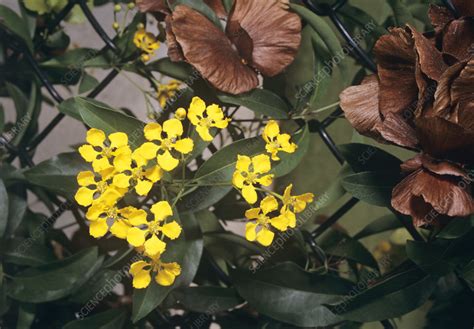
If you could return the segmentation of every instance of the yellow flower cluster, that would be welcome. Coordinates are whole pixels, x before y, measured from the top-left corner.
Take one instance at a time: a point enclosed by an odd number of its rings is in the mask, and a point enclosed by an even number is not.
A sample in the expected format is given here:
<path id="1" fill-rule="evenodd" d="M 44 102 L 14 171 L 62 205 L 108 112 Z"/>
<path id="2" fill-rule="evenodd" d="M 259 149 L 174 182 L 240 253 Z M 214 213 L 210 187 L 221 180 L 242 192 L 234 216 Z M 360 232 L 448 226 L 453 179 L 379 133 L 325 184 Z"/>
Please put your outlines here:
<path id="1" fill-rule="evenodd" d="M 150 60 L 150 57 L 154 55 L 155 50 L 157 50 L 160 46 L 160 44 L 152 33 L 146 31 L 144 27 L 141 25 L 135 33 L 133 40 L 135 46 L 143 52 L 141 56 L 142 61 L 146 62 Z"/>
<path id="2" fill-rule="evenodd" d="M 162 179 L 164 173 L 174 170 L 195 147 L 192 138 L 183 137 L 183 124 L 179 119 L 173 118 L 162 123 L 150 123 L 145 126 L 143 132 L 147 141 L 134 150 L 130 147 L 127 134 L 121 132 L 113 133 L 108 136 L 102 131 L 94 128 L 89 130 L 86 137 L 87 143 L 79 148 L 79 152 L 85 161 L 92 164 L 92 171 L 80 172 L 77 177 L 79 188 L 76 193 L 75 198 L 79 205 L 87 207 L 86 217 L 90 224 L 89 229 L 92 236 L 99 239 L 109 232 L 116 237 L 125 240 L 145 257 L 131 265 L 130 272 L 133 277 L 133 286 L 138 289 L 147 287 L 151 281 L 151 274 L 156 272 L 155 281 L 161 285 L 171 285 L 181 270 L 178 263 L 164 263 L 160 257 L 166 250 L 168 240 L 176 240 L 181 234 L 182 229 L 177 221 L 173 220 L 173 208 L 167 200 L 157 202 L 147 209 L 139 209 L 132 206 L 121 206 L 127 193 L 134 191 L 139 197 L 146 198 L 155 184 Z M 191 123 L 196 122 L 196 129 L 205 132 L 202 124 L 194 120 L 195 116 L 206 111 L 206 107 L 201 99 L 195 98 L 188 110 Z M 214 111 L 212 116 L 228 122 L 224 117 L 222 110 L 213 104 Z M 175 116 L 186 116 L 186 110 L 180 108 Z M 199 109 L 204 104 L 204 110 Z M 221 122 L 220 127 L 224 126 Z"/>
<path id="3" fill-rule="evenodd" d="M 162 109 L 164 109 L 168 100 L 174 97 L 179 89 L 179 88 L 181 84 L 178 80 L 172 80 L 165 84 L 159 84 L 157 88 L 157 98 L 160 105 Z"/>
<path id="4" fill-rule="evenodd" d="M 285 189 L 283 196 L 276 193 L 259 188 L 259 186 L 269 187 L 273 181 L 274 175 L 270 173 L 272 164 L 270 160 L 277 161 L 281 160 L 278 156 L 278 152 L 294 153 L 298 146 L 290 141 L 291 137 L 289 134 L 281 134 L 279 126 L 277 122 L 272 120 L 265 126 L 262 136 L 266 143 L 265 149 L 271 156 L 264 154 L 260 154 L 251 158 L 244 155 L 238 155 L 235 171 L 233 175 L 233 185 L 241 191 L 242 195 L 247 202 L 252 205 L 258 201 L 258 195 L 257 191 L 267 194 L 261 201 L 259 207 L 252 208 L 246 211 L 245 215 L 248 220 L 245 231 L 246 238 L 250 241 L 256 241 L 265 246 L 269 246 L 273 241 L 275 234 L 271 228 L 273 228 L 283 232 L 296 226 L 296 214 L 301 212 L 305 209 L 307 204 L 312 202 L 314 197 L 313 193 L 308 193 L 297 196 L 291 196 L 292 184 Z M 280 208 L 279 200 L 282 204 Z"/>

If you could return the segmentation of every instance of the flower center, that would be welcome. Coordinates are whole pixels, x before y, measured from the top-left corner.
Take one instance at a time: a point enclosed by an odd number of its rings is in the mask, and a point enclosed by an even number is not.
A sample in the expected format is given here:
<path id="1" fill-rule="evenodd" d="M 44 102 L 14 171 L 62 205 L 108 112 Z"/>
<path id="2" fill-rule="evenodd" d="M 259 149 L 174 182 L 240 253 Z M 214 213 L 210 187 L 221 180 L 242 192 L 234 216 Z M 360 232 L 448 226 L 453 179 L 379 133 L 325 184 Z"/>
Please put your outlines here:
<path id="1" fill-rule="evenodd" d="M 263 214 L 260 214 L 257 219 L 258 220 L 256 220 L 258 224 L 266 227 L 269 219 L 269 217 Z"/>
<path id="2" fill-rule="evenodd" d="M 162 140 L 161 147 L 165 150 L 170 150 L 172 149 L 174 145 L 174 141 L 173 140 L 169 138 L 166 138 Z"/>
<path id="3" fill-rule="evenodd" d="M 206 117 L 201 119 L 199 125 L 207 128 L 210 128 L 212 124 L 212 120 L 210 118 Z"/>
<path id="4" fill-rule="evenodd" d="M 106 192 L 104 191 L 106 190 L 108 186 L 107 182 L 103 181 L 97 183 L 97 191 L 100 193 Z"/>
<path id="5" fill-rule="evenodd" d="M 149 224 L 149 229 L 153 234 L 158 235 L 161 231 L 162 228 L 159 222 L 153 222 Z"/>
<path id="6" fill-rule="evenodd" d="M 254 184 L 257 178 L 258 178 L 258 174 L 253 172 L 242 172 L 242 176 L 244 177 L 246 182 L 249 184 Z"/>

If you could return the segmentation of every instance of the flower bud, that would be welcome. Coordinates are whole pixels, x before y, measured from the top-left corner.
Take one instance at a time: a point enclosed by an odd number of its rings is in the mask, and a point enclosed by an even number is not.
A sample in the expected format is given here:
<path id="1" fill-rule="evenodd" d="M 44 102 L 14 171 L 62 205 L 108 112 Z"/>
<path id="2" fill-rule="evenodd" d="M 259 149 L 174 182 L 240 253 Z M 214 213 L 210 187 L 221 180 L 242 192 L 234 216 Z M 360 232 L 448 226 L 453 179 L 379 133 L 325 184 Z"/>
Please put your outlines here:
<path id="1" fill-rule="evenodd" d="M 187 113 L 185 109 L 183 108 L 178 108 L 175 113 L 175 117 L 180 120 L 184 120 L 186 117 Z"/>
<path id="2" fill-rule="evenodd" d="M 132 10 L 133 9 L 135 8 L 135 3 L 134 2 L 130 2 L 128 5 L 128 9 Z"/>
<path id="3" fill-rule="evenodd" d="M 114 30 L 118 30 L 119 29 L 119 25 L 118 22 L 114 22 L 112 26 Z"/>
<path id="4" fill-rule="evenodd" d="M 114 11 L 116 12 L 120 12 L 122 9 L 122 8 L 120 4 L 116 4 L 114 7 Z"/>

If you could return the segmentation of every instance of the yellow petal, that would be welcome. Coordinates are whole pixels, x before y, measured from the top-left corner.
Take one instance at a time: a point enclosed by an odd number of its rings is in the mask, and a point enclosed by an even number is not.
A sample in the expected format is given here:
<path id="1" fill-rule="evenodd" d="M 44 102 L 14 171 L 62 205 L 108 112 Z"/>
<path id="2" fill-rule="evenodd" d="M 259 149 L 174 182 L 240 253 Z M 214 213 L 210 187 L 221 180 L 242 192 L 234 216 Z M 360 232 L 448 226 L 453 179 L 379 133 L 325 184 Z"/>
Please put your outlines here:
<path id="1" fill-rule="evenodd" d="M 264 129 L 263 135 L 270 140 L 272 140 L 279 135 L 280 131 L 280 130 L 279 126 L 277 122 L 273 120 L 272 120 L 268 122 Z"/>
<path id="2" fill-rule="evenodd" d="M 75 199 L 78 203 L 78 204 L 82 206 L 87 207 L 91 205 L 94 199 L 93 198 L 96 191 L 90 189 L 86 187 L 80 187 L 75 195 Z"/>
<path id="3" fill-rule="evenodd" d="M 179 237 L 181 233 L 182 229 L 180 225 L 175 221 L 163 225 L 162 230 L 162 231 L 165 235 L 166 236 L 172 240 L 173 240 Z"/>
<path id="4" fill-rule="evenodd" d="M 132 153 L 131 157 L 132 159 L 135 163 L 137 167 L 141 167 L 146 166 L 148 161 L 156 157 L 156 153 L 149 159 L 147 160 L 140 152 L 142 152 L 144 150 L 139 148 Z"/>
<path id="5" fill-rule="evenodd" d="M 288 224 L 289 227 L 294 228 L 296 227 L 296 217 L 295 213 L 291 212 L 292 211 L 286 210 L 282 215 L 287 218 Z"/>
<path id="6" fill-rule="evenodd" d="M 106 136 L 104 132 L 98 129 L 93 128 L 89 130 L 88 130 L 87 134 L 86 141 L 93 146 L 98 146 L 102 147 L 103 146 L 106 139 Z"/>
<path id="7" fill-rule="evenodd" d="M 170 286 L 174 283 L 176 276 L 180 274 L 181 270 L 179 264 L 175 263 L 172 263 L 168 264 L 162 264 L 163 268 L 160 271 L 159 270 L 155 279 L 157 283 L 163 286 Z"/>
<path id="8" fill-rule="evenodd" d="M 249 168 L 252 161 L 249 156 L 238 155 L 238 159 L 236 163 L 236 168 L 238 171 L 247 172 L 249 171 Z"/>
<path id="9" fill-rule="evenodd" d="M 239 171 L 235 171 L 237 172 L 234 172 L 232 181 L 233 185 L 240 189 L 243 188 L 245 180 L 245 179 Z"/>
<path id="10" fill-rule="evenodd" d="M 113 185 L 118 187 L 121 188 L 128 188 L 130 185 L 130 181 L 131 177 L 127 175 L 122 173 L 115 176 L 114 175 L 113 181 Z"/>
<path id="11" fill-rule="evenodd" d="M 288 217 L 284 216 L 285 215 L 281 215 L 271 219 L 270 222 L 272 226 L 281 231 L 284 231 L 288 229 L 289 223 Z"/>
<path id="12" fill-rule="evenodd" d="M 147 196 L 153 186 L 153 183 L 147 180 L 145 180 L 139 179 L 141 180 L 137 180 L 137 185 L 136 183 L 135 189 L 136 193 L 140 196 Z"/>
<path id="13" fill-rule="evenodd" d="M 130 229 L 129 229 L 127 233 L 127 240 L 132 246 L 137 247 L 143 246 L 145 242 L 145 239 L 147 232 L 138 228 L 134 227 Z"/>
<path id="14" fill-rule="evenodd" d="M 164 153 L 157 156 L 157 160 L 159 165 L 163 170 L 167 171 L 171 171 L 175 169 L 178 165 L 179 164 L 179 160 L 175 159 L 171 154 L 169 151 L 165 151 Z"/>
<path id="15" fill-rule="evenodd" d="M 131 168 L 132 160 L 130 155 L 125 153 L 122 153 L 114 158 L 113 165 L 115 168 L 117 172 L 121 172 L 129 170 L 131 170 Z"/>
<path id="16" fill-rule="evenodd" d="M 246 224 L 245 229 L 245 235 L 247 240 L 250 241 L 255 241 L 257 236 L 257 231 L 256 233 L 257 227 L 257 225 L 258 224 L 249 222 L 249 223 Z"/>
<path id="17" fill-rule="evenodd" d="M 152 256 L 157 254 L 159 253 L 161 254 L 166 249 L 166 245 L 164 242 L 157 238 L 155 234 L 152 234 L 151 238 L 148 239 L 144 244 L 145 249 L 146 253 Z"/>
<path id="18" fill-rule="evenodd" d="M 267 228 L 263 227 L 257 234 L 257 241 L 264 246 L 268 246 L 272 243 L 275 234 Z"/>
<path id="19" fill-rule="evenodd" d="M 124 222 L 125 221 L 119 220 L 113 223 L 110 229 L 110 232 L 115 236 L 118 238 L 122 239 L 126 239 L 128 231 L 130 228 L 131 227 Z"/>
<path id="20" fill-rule="evenodd" d="M 223 119 L 221 120 L 216 120 L 213 125 L 213 126 L 217 128 L 222 129 L 226 128 L 228 126 L 230 119 Z"/>
<path id="21" fill-rule="evenodd" d="M 111 143 L 110 147 L 111 146 L 113 148 L 120 148 L 128 145 L 128 137 L 125 133 L 121 132 L 117 132 L 109 135 L 109 139 Z"/>
<path id="22" fill-rule="evenodd" d="M 287 134 L 282 134 L 277 137 L 278 143 L 280 144 L 282 152 L 283 151 L 289 153 L 293 153 L 296 151 L 297 147 L 297 145 L 293 143 L 290 143 L 290 140 L 291 136 Z"/>
<path id="23" fill-rule="evenodd" d="M 122 196 L 122 194 L 120 192 L 113 188 L 108 188 L 99 198 L 96 202 L 100 202 L 108 206 L 113 206 Z"/>
<path id="24" fill-rule="evenodd" d="M 91 221 L 96 221 L 101 215 L 105 213 L 108 207 L 103 204 L 104 203 L 96 203 L 89 207 L 87 212 L 86 214 L 86 218 Z"/>
<path id="25" fill-rule="evenodd" d="M 112 179 L 116 172 L 115 173 L 115 168 L 111 167 L 108 168 L 104 170 L 99 172 L 100 175 L 103 181 L 106 181 Z"/>
<path id="26" fill-rule="evenodd" d="M 83 159 L 87 162 L 92 162 L 98 157 L 100 153 L 98 151 L 94 150 L 93 146 L 87 144 L 82 146 L 78 148 L 78 150 Z"/>
<path id="27" fill-rule="evenodd" d="M 140 155 L 140 156 L 147 160 L 150 160 L 155 158 L 159 149 L 159 146 L 151 142 L 147 142 L 143 144 L 135 151 Z"/>
<path id="28" fill-rule="evenodd" d="M 94 160 L 92 164 L 94 172 L 100 172 L 108 169 L 112 167 L 112 166 L 109 161 L 106 157 L 102 157 L 102 158 Z"/>
<path id="29" fill-rule="evenodd" d="M 179 152 L 183 154 L 187 154 L 191 152 L 193 150 L 194 144 L 193 140 L 190 138 L 185 138 L 175 142 L 174 148 Z"/>
<path id="30" fill-rule="evenodd" d="M 245 217 L 248 219 L 257 219 L 260 213 L 260 208 L 250 208 L 252 209 L 248 209 L 245 213 Z"/>
<path id="31" fill-rule="evenodd" d="M 188 118 L 191 122 L 194 125 L 198 125 L 202 117 L 204 112 L 206 109 L 206 105 L 204 101 L 201 98 L 197 97 L 193 97 L 192 101 L 188 110 Z"/>
<path id="32" fill-rule="evenodd" d="M 147 223 L 147 214 L 145 210 L 141 209 L 137 209 L 132 207 L 128 207 L 129 209 L 133 209 L 124 214 L 124 217 L 128 219 L 131 225 L 135 226 L 139 226 Z"/>
<path id="33" fill-rule="evenodd" d="M 108 227 L 106 219 L 105 218 L 103 219 L 99 219 L 95 221 L 90 222 L 90 228 L 89 226 L 90 235 L 94 237 L 95 238 L 99 238 L 104 236 L 107 232 L 108 231 Z"/>
<path id="34" fill-rule="evenodd" d="M 180 120 L 174 118 L 172 119 L 166 120 L 163 124 L 163 130 L 167 135 L 169 138 L 178 137 L 182 135 L 183 133 L 183 126 Z"/>
<path id="35" fill-rule="evenodd" d="M 142 289 L 148 287 L 151 281 L 150 269 L 146 269 L 144 268 L 149 266 L 149 264 L 143 261 L 140 261 L 133 263 L 130 268 L 130 273 L 133 277 L 133 287 L 137 289 Z"/>
<path id="36" fill-rule="evenodd" d="M 283 196 L 283 202 L 286 206 L 287 205 L 291 202 L 291 193 L 293 185 L 291 184 L 285 188 Z"/>
<path id="37" fill-rule="evenodd" d="M 267 196 L 261 201 L 260 206 L 260 207 L 265 215 L 269 213 L 278 209 L 278 202 L 275 197 L 270 195 L 271 196 Z"/>
<path id="38" fill-rule="evenodd" d="M 314 194 L 312 193 L 306 193 L 302 195 L 300 195 L 295 197 L 296 201 L 294 205 L 294 209 L 296 213 L 300 213 L 301 212 L 306 208 L 306 204 L 308 203 L 312 203 L 314 198 Z"/>
<path id="39" fill-rule="evenodd" d="M 256 180 L 258 183 L 264 186 L 270 186 L 272 184 L 274 175 L 272 173 L 271 175 L 267 175 L 260 178 Z"/>
<path id="40" fill-rule="evenodd" d="M 161 140 L 162 138 L 162 128 L 160 124 L 156 123 L 150 123 L 146 125 L 144 129 L 144 135 L 146 139 L 150 141 L 157 140 Z"/>
<path id="41" fill-rule="evenodd" d="M 82 171 L 84 172 L 80 172 L 77 177 L 77 181 L 80 186 L 86 187 L 92 185 L 97 185 L 96 181 L 95 180 L 95 175 L 93 172 L 89 171 Z"/>
<path id="42" fill-rule="evenodd" d="M 207 127 L 197 125 L 196 130 L 201 138 L 202 140 L 207 141 L 211 141 L 215 138 L 210 134 L 209 128 Z"/>
<path id="43" fill-rule="evenodd" d="M 157 203 L 156 203 L 151 207 L 151 211 L 154 215 L 156 220 L 158 221 L 162 221 L 167 218 L 173 215 L 173 211 L 170 205 L 167 201 L 161 201 Z"/>
<path id="44" fill-rule="evenodd" d="M 158 166 L 153 166 L 145 171 L 144 173 L 144 177 L 145 177 L 149 180 L 154 183 L 158 181 L 162 178 L 164 173 L 162 169 Z"/>
<path id="45" fill-rule="evenodd" d="M 253 171 L 256 173 L 260 173 L 261 174 L 269 172 L 271 169 L 271 162 L 269 156 L 268 156 L 264 154 L 260 154 L 252 158 Z"/>
<path id="46" fill-rule="evenodd" d="M 256 201 L 257 203 L 258 196 L 257 198 L 257 193 L 254 186 L 252 185 L 247 185 L 242 188 L 242 194 L 244 198 L 249 204 L 254 204 Z"/>
<path id="47" fill-rule="evenodd" d="M 222 110 L 218 105 L 214 104 L 208 106 L 206 110 L 208 117 L 214 121 L 219 121 L 223 119 L 224 117 L 223 111 Z"/>

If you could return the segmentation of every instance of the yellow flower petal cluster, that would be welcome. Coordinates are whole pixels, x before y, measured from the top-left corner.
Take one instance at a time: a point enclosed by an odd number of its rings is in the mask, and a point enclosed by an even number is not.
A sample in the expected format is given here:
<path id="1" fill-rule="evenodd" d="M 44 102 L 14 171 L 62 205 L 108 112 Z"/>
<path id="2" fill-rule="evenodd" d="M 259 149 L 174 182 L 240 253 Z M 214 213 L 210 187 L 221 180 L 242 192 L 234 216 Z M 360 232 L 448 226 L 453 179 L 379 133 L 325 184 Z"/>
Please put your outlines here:
<path id="1" fill-rule="evenodd" d="M 262 137 L 266 143 L 265 149 L 271 156 L 265 154 L 261 154 L 251 157 L 239 154 L 232 180 L 234 186 L 241 191 L 243 198 L 251 205 L 255 204 L 259 198 L 258 193 L 267 194 L 261 201 L 259 207 L 255 207 L 246 211 L 245 216 L 248 220 L 245 230 L 245 235 L 248 241 L 256 241 L 264 246 L 269 246 L 273 241 L 275 234 L 275 230 L 283 232 L 289 229 L 296 227 L 296 214 L 301 212 L 306 208 L 307 204 L 313 202 L 314 195 L 310 193 L 295 196 L 291 195 L 292 189 L 292 184 L 285 189 L 283 196 L 273 192 L 262 189 L 261 186 L 267 187 L 272 184 L 274 175 L 271 173 L 272 165 L 271 160 L 275 161 L 279 161 L 278 152 L 294 153 L 298 146 L 290 141 L 291 137 L 289 134 L 280 134 L 280 128 L 277 122 L 272 120 L 266 126 L 263 132 Z"/>
<path id="2" fill-rule="evenodd" d="M 79 148 L 79 152 L 85 161 L 91 164 L 93 170 L 80 172 L 77 177 L 78 188 L 75 198 L 79 205 L 87 207 L 86 217 L 89 222 L 89 230 L 92 237 L 99 238 L 103 237 L 108 233 L 127 242 L 141 252 L 147 258 L 133 264 L 130 272 L 134 277 L 134 288 L 145 288 L 151 281 L 151 274 L 156 273 L 155 281 L 162 285 L 171 285 L 181 270 L 177 263 L 164 263 L 160 258 L 166 250 L 168 240 L 174 240 L 180 237 L 182 229 L 178 222 L 173 219 L 173 208 L 167 200 L 155 202 L 150 208 L 144 205 L 137 208 L 126 204 L 128 193 L 134 192 L 136 197 L 131 199 L 142 198 L 144 204 L 154 185 L 161 180 L 165 172 L 175 169 L 188 153 L 193 150 L 194 145 L 192 140 L 183 136 L 183 123 L 174 117 L 161 123 L 151 123 L 145 126 L 143 133 L 148 141 L 134 149 L 130 147 L 127 134 L 121 132 L 113 133 L 108 136 L 102 131 L 94 128 L 89 130 L 86 137 L 87 143 Z"/>
<path id="3" fill-rule="evenodd" d="M 216 128 L 223 129 L 227 127 L 230 120 L 229 118 L 226 118 L 222 110 L 218 105 L 214 104 L 207 106 L 205 102 L 199 97 L 194 97 L 189 107 L 188 112 L 188 118 L 192 124 L 196 127 L 196 130 L 201 138 L 205 141 L 212 141 L 214 137 L 211 134 L 210 128 Z"/>
<path id="4" fill-rule="evenodd" d="M 148 61 L 150 58 L 150 56 L 153 56 L 155 51 L 160 47 L 160 44 L 152 33 L 146 31 L 144 27 L 141 27 L 135 32 L 133 40 L 135 46 L 143 52 L 142 57 L 141 57 L 143 61 Z"/>

